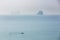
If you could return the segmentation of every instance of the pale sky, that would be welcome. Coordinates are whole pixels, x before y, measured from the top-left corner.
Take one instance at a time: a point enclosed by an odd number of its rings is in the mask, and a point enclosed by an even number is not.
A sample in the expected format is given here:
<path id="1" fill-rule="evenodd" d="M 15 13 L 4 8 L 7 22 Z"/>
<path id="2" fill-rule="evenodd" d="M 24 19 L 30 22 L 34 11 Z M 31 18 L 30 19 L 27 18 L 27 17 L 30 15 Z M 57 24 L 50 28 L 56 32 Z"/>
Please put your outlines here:
<path id="1" fill-rule="evenodd" d="M 14 15 L 11 13 L 16 12 L 18 12 L 16 11 L 20 12 L 20 15 L 36 15 L 36 13 L 40 10 L 42 10 L 43 11 L 45 15 L 59 15 L 60 13 L 60 4 L 59 0 L 0 0 L 0 15 Z"/>

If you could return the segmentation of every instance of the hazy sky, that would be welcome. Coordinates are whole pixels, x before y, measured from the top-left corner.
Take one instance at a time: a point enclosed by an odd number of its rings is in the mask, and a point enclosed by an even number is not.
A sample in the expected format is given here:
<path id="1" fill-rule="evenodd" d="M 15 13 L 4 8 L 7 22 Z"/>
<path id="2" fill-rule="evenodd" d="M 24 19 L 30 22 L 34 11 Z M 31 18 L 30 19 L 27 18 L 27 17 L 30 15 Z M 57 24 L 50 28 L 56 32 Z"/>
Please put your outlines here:
<path id="1" fill-rule="evenodd" d="M 59 7 L 60 9 L 60 4 L 59 0 L 0 0 L 0 15 L 12 15 L 13 12 L 18 12 L 16 11 L 20 12 L 20 15 L 34 15 L 40 10 L 44 11 L 45 16 L 46 15 L 48 15 L 53 14 L 51 15 L 55 14 L 53 15 L 57 14 L 56 15 L 60 14 L 60 10 Z"/>

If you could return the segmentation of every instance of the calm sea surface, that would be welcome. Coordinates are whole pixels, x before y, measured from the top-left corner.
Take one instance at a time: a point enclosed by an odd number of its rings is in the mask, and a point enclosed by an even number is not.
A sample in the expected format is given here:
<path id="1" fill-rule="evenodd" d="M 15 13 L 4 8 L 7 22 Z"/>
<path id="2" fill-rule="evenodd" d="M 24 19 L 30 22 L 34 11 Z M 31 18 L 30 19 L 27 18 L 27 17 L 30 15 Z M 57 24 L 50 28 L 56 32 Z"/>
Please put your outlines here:
<path id="1" fill-rule="evenodd" d="M 60 16 L 0 16 L 0 40 L 60 40 Z M 22 31 L 24 34 L 21 34 Z"/>

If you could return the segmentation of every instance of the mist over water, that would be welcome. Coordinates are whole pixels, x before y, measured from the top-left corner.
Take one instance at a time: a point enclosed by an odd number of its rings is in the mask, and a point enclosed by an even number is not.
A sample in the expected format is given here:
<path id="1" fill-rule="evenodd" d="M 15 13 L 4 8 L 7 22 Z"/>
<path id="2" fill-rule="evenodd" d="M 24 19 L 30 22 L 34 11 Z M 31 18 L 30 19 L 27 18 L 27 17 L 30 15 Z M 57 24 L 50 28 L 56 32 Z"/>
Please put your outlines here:
<path id="1" fill-rule="evenodd" d="M 59 40 L 60 30 L 60 16 L 0 16 L 0 40 Z M 22 31 L 24 34 L 21 34 Z M 10 33 L 11 33 L 11 34 L 10 35 Z"/>

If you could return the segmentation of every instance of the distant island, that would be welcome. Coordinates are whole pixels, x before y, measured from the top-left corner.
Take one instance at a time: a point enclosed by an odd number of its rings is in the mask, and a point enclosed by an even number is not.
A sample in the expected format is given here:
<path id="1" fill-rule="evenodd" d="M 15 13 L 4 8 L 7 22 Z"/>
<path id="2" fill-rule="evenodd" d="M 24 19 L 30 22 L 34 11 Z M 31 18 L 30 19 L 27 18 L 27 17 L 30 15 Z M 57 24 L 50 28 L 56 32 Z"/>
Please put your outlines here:
<path id="1" fill-rule="evenodd" d="M 39 15 L 43 15 L 43 11 L 40 11 L 36 14 Z"/>

